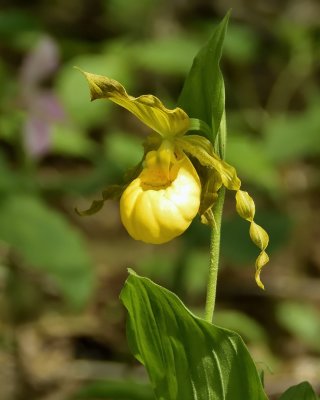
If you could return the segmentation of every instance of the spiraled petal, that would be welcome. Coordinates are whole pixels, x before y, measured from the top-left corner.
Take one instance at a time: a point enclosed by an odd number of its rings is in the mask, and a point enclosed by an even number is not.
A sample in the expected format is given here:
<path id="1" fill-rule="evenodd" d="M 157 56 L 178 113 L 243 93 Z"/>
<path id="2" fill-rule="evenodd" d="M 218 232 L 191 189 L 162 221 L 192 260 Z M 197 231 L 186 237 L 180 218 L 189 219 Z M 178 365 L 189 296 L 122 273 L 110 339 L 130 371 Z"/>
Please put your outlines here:
<path id="1" fill-rule="evenodd" d="M 264 250 L 268 245 L 269 241 L 269 237 L 266 231 L 260 226 L 253 221 L 252 221 L 250 225 L 250 229 L 249 231 L 251 239 L 255 244 L 258 247 L 262 250 Z"/>
<path id="2" fill-rule="evenodd" d="M 253 242 L 261 251 L 258 257 L 257 257 L 255 265 L 256 271 L 255 277 L 257 285 L 264 290 L 264 286 L 260 279 L 260 274 L 262 267 L 270 260 L 265 250 L 268 245 L 269 241 L 269 237 L 266 231 L 259 225 L 254 222 L 255 209 L 255 205 L 253 200 L 249 194 L 244 191 L 238 190 L 236 194 L 236 208 L 239 215 L 243 218 L 250 222 L 250 226 L 249 231 L 250 237 Z"/>
<path id="3" fill-rule="evenodd" d="M 239 215 L 244 219 L 251 222 L 253 220 L 255 213 L 255 205 L 253 200 L 250 195 L 246 192 L 239 189 L 236 193 L 236 209 Z"/>

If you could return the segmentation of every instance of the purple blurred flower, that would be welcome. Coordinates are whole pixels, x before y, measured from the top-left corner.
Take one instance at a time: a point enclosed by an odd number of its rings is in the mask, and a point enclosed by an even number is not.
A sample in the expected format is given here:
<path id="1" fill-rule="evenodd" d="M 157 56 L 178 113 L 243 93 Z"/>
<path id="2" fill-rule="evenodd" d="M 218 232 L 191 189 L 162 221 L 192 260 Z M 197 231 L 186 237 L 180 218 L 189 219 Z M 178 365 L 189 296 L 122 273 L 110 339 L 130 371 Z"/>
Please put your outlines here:
<path id="1" fill-rule="evenodd" d="M 59 64 L 59 50 L 54 40 L 45 35 L 36 45 L 26 57 L 22 64 L 20 73 L 21 91 L 21 97 L 23 105 L 27 112 L 27 117 L 23 132 L 25 149 L 28 154 L 34 158 L 41 157 L 49 151 L 50 147 L 50 133 L 52 125 L 56 122 L 64 119 L 64 110 L 58 99 L 52 91 L 40 88 L 43 80 L 49 77 L 55 71 Z"/>
<path id="2" fill-rule="evenodd" d="M 28 86 L 36 86 L 44 79 L 45 79 L 53 73 L 54 73 L 57 68 L 59 64 L 59 50 L 54 40 L 48 36 L 43 36 L 38 42 L 35 46 L 26 57 L 23 62 L 21 69 L 21 81 Z"/>

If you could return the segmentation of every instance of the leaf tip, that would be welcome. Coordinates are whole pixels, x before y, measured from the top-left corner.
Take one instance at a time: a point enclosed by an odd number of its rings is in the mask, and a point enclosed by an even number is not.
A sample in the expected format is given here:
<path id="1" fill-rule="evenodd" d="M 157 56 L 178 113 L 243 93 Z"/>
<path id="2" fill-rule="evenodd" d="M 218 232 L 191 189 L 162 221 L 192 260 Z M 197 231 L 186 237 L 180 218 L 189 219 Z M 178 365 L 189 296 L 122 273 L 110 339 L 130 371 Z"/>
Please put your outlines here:
<path id="1" fill-rule="evenodd" d="M 129 268 L 127 270 L 129 275 L 134 276 L 138 276 L 138 275 L 133 269 Z"/>

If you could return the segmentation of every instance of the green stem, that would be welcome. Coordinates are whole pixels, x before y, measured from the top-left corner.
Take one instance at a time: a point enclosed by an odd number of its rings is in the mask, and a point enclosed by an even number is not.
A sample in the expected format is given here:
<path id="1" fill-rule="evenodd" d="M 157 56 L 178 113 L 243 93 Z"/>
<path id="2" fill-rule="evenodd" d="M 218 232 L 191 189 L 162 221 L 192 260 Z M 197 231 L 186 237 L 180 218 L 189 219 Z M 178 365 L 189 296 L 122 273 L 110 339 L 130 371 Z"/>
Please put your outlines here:
<path id="1" fill-rule="evenodd" d="M 219 263 L 220 247 L 221 223 L 222 219 L 223 207 L 225 195 L 225 189 L 226 188 L 222 187 L 219 192 L 217 201 L 213 210 L 215 225 L 212 229 L 211 236 L 210 253 L 209 276 L 208 275 L 207 292 L 205 310 L 205 320 L 211 323 L 212 322 L 215 305 L 216 295 L 217 280 Z"/>
<path id="2" fill-rule="evenodd" d="M 212 227 L 210 249 L 210 255 L 209 274 L 208 278 L 205 311 L 205 320 L 212 323 L 213 316 L 215 305 L 219 262 L 220 250 L 221 226 L 225 193 L 225 189 L 223 186 L 219 191 L 217 200 L 214 206 L 213 211 L 215 226 Z M 227 136 L 226 123 L 226 117 L 224 112 L 221 119 L 220 128 L 215 141 L 215 150 L 223 160 L 225 158 L 226 140 Z"/>

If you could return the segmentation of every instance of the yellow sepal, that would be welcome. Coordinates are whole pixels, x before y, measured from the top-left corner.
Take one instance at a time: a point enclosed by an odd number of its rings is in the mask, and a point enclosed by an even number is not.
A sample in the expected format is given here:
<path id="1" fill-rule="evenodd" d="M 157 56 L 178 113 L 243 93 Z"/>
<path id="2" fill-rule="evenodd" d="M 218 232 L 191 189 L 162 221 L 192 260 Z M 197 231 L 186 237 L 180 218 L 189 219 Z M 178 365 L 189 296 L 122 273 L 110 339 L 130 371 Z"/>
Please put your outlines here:
<path id="1" fill-rule="evenodd" d="M 80 70 L 85 76 L 88 82 L 91 96 L 91 100 L 101 99 L 103 98 L 108 99 L 128 110 L 140 120 L 154 131 L 158 133 L 163 137 L 167 138 L 182 135 L 189 129 L 190 124 L 190 120 L 188 116 L 181 108 L 167 109 L 159 99 L 152 95 L 143 95 L 136 97 L 128 95 L 124 87 L 117 81 L 104 76 L 93 74 Z"/>

